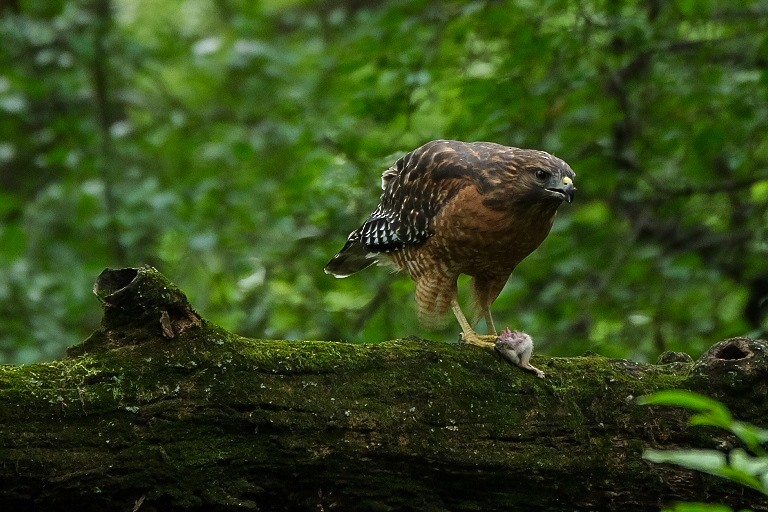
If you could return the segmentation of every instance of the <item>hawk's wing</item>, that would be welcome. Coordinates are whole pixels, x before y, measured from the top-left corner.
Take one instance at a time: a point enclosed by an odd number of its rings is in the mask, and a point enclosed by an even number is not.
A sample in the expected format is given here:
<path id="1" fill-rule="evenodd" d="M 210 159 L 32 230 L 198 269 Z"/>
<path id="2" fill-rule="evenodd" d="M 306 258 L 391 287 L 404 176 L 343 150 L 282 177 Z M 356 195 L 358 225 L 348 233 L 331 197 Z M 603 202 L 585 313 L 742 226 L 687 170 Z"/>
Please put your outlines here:
<path id="1" fill-rule="evenodd" d="M 379 205 L 362 226 L 350 235 L 350 240 L 357 237 L 369 252 L 391 252 L 409 245 L 418 245 L 431 236 L 431 221 L 444 206 L 463 188 L 472 184 L 480 176 L 476 172 L 477 164 L 485 155 L 483 149 L 507 148 L 491 143 L 469 143 L 439 140 L 428 143 L 404 156 L 382 175 L 382 193 Z"/>
<path id="2" fill-rule="evenodd" d="M 493 166 L 494 157 L 507 152 L 510 148 L 492 143 L 483 142 L 467 143 L 457 141 L 439 140 L 430 142 L 411 152 L 400 159 L 382 175 L 382 193 L 379 205 L 362 226 L 350 234 L 344 248 L 325 266 L 325 272 L 340 277 L 345 277 L 375 263 L 376 254 L 396 251 L 408 246 L 421 244 L 432 235 L 432 220 L 445 205 L 463 188 L 473 184 L 480 190 L 487 189 L 490 185 L 485 174 L 478 171 L 489 165 Z"/>

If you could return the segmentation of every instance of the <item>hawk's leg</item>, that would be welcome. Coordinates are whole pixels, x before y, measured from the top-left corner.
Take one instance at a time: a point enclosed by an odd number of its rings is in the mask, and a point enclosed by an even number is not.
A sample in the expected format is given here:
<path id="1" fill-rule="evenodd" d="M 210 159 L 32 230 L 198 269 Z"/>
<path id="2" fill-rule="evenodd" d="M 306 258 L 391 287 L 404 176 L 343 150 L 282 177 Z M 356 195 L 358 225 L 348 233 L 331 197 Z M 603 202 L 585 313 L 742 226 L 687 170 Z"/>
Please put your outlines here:
<path id="1" fill-rule="evenodd" d="M 485 320 L 489 335 L 496 335 L 497 333 L 491 313 L 491 305 L 499 295 L 505 284 L 508 278 L 508 274 L 499 276 L 491 275 L 482 275 L 474 276 L 472 282 L 472 288 L 475 306 L 477 312 L 482 314 Z"/>
<path id="2" fill-rule="evenodd" d="M 489 308 L 485 311 L 484 315 L 489 335 L 497 335 L 497 333 L 491 313 L 490 308 Z"/>
<path id="3" fill-rule="evenodd" d="M 480 335 L 473 329 L 460 308 L 457 297 L 455 295 L 451 301 L 451 308 L 462 329 L 462 338 L 464 342 L 475 345 L 480 347 L 494 349 L 497 337 L 495 334 L 489 335 Z"/>

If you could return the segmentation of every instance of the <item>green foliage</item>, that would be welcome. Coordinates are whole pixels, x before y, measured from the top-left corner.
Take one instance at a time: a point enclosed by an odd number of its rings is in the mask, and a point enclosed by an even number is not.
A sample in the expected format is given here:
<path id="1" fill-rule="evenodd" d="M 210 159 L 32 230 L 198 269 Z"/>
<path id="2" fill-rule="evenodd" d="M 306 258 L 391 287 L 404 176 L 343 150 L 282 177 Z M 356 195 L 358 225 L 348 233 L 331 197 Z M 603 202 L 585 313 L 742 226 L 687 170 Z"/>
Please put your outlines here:
<path id="1" fill-rule="evenodd" d="M 669 508 L 664 510 L 664 512 L 733 512 L 733 508 L 724 505 L 701 503 L 678 503 Z M 741 512 L 749 512 L 745 510 Z"/>
<path id="2" fill-rule="evenodd" d="M 648 449 L 644 451 L 643 457 L 655 463 L 670 463 L 721 477 L 757 490 L 768 496 L 768 453 L 763 446 L 768 442 L 768 430 L 745 422 L 735 420 L 725 405 L 711 398 L 685 390 L 667 390 L 637 398 L 640 405 L 668 405 L 684 407 L 698 412 L 690 418 L 690 425 L 717 427 L 728 431 L 740 440 L 747 448 L 734 448 L 726 454 L 719 450 L 697 449 L 663 450 Z M 731 511 L 727 506 L 690 503 L 676 505 L 672 510 L 677 512 L 700 511 Z"/>
<path id="3" fill-rule="evenodd" d="M 494 1 L 266 2 L 191 0 L 53 0 L 0 7 L 0 318 L 0 363 L 53 359 L 96 327 L 100 313 L 89 288 L 103 267 L 155 265 L 187 292 L 202 314 L 229 329 L 253 337 L 371 341 L 415 334 L 454 341 L 458 327 L 429 332 L 417 325 L 410 281 L 376 268 L 340 281 L 324 275 L 321 268 L 377 203 L 379 174 L 406 151 L 434 138 L 484 140 L 548 150 L 567 160 L 577 173 L 577 201 L 562 208 L 550 238 L 518 268 L 494 307 L 497 324 L 530 331 L 542 352 L 575 355 L 585 350 L 648 361 L 663 349 L 701 352 L 717 339 L 739 334 L 760 334 L 767 325 L 745 319 L 744 309 L 762 299 L 749 288 L 750 280 L 766 274 L 768 227 L 768 76 L 764 64 L 768 19 L 757 2 L 738 0 L 723 6 L 715 2 Z"/>

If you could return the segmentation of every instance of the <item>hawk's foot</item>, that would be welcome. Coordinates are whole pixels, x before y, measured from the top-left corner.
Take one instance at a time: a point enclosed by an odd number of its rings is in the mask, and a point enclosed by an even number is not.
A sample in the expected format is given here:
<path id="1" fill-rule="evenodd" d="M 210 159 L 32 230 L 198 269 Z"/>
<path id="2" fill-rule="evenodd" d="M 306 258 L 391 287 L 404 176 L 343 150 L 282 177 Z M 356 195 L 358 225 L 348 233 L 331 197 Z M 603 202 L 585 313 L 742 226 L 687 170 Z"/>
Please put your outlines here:
<path id="1" fill-rule="evenodd" d="M 488 349 L 494 349 L 498 337 L 495 335 L 480 335 L 473 331 L 461 333 L 461 338 L 465 343 Z"/>

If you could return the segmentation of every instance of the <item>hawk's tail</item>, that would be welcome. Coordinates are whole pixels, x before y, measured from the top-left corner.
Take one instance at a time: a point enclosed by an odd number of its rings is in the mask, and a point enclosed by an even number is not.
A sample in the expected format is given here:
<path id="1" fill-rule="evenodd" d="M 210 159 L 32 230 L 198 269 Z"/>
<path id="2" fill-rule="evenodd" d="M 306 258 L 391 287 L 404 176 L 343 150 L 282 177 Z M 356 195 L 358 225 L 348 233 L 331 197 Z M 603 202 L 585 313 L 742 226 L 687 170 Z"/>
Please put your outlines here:
<path id="1" fill-rule="evenodd" d="M 348 240 L 339 253 L 334 256 L 324 269 L 326 274 L 330 274 L 338 278 L 346 277 L 376 263 L 375 255 L 369 252 L 362 243 L 358 240 Z"/>

